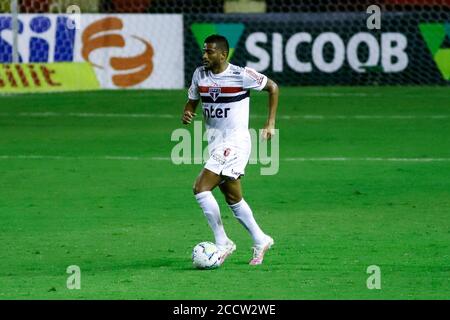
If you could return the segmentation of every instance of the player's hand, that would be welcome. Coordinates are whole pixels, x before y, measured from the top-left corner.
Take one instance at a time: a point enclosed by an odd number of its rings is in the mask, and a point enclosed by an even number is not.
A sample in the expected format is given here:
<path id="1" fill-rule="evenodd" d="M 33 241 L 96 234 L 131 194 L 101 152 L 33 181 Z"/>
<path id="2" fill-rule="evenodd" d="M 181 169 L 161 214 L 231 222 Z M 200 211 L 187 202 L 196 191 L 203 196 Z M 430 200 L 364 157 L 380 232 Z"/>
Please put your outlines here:
<path id="1" fill-rule="evenodd" d="M 183 115 L 182 118 L 182 123 L 185 124 L 189 124 L 193 121 L 192 120 L 196 115 L 196 113 L 194 113 L 188 110 L 186 110 Z"/>
<path id="2" fill-rule="evenodd" d="M 275 135 L 275 131 L 274 124 L 268 123 L 267 122 L 263 129 L 261 138 L 265 140 L 269 140 Z"/>

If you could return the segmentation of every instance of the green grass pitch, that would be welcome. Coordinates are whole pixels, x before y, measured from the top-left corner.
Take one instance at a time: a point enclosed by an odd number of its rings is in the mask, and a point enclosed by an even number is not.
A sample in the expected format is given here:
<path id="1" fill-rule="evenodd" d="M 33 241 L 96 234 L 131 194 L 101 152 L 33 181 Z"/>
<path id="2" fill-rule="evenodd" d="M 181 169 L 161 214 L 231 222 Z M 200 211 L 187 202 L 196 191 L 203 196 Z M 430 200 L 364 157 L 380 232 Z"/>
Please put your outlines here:
<path id="1" fill-rule="evenodd" d="M 180 118 L 187 91 L 126 91 L 8 96 L 0 96 L 0 299 L 450 299 L 450 92 L 448 88 L 422 87 L 302 87 L 281 89 L 277 126 L 280 130 L 280 165 L 278 175 L 266 176 L 260 174 L 261 164 L 249 164 L 243 181 L 244 195 L 262 228 L 277 241 L 261 267 L 248 266 L 252 243 L 246 231 L 233 217 L 219 192 L 214 192 L 220 204 L 226 230 L 238 249 L 221 268 L 210 271 L 193 270 L 190 258 L 192 248 L 198 241 L 212 241 L 212 234 L 192 194 L 192 184 L 202 165 L 175 165 L 168 159 L 175 144 L 170 138 L 174 129 L 182 127 Z M 267 93 L 252 93 L 250 128 L 261 128 L 267 111 Z M 81 290 L 68 290 L 66 268 L 75 264 L 81 268 Z M 380 266 L 381 289 L 367 289 L 367 268 L 372 265 Z"/>

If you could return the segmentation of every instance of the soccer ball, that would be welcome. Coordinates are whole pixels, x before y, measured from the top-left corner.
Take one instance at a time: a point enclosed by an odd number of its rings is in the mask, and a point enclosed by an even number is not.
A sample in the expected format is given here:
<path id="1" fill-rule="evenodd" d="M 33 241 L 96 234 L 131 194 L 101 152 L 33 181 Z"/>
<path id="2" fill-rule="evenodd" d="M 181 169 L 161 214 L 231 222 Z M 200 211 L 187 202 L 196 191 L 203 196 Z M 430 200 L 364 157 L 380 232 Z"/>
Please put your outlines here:
<path id="1" fill-rule="evenodd" d="M 193 264 L 196 268 L 203 269 L 213 269 L 219 267 L 221 262 L 219 250 L 215 244 L 211 242 L 201 242 L 194 247 L 192 254 L 192 258 Z"/>

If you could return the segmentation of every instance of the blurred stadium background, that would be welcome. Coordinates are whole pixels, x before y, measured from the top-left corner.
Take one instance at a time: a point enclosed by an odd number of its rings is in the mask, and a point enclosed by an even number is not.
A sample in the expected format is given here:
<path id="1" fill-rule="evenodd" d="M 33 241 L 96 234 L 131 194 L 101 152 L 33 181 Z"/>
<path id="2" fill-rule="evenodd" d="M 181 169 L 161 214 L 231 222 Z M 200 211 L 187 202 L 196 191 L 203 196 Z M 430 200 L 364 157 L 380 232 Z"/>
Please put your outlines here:
<path id="1" fill-rule="evenodd" d="M 313 1 L 271 0 L 0 0 L 0 299 L 91 299 L 449 299 L 450 295 L 449 270 L 450 146 L 450 4 L 448 0 Z M 239 249 L 222 268 L 209 273 L 192 270 L 189 252 L 197 242 L 211 240 L 211 234 L 191 194 L 192 183 L 201 165 L 174 165 L 169 157 L 176 142 L 171 140 L 172 131 L 181 127 L 180 118 L 193 70 L 201 63 L 202 40 L 211 33 L 221 33 L 231 41 L 230 62 L 250 66 L 276 80 L 282 89 L 277 126 L 280 130 L 280 169 L 276 176 L 260 176 L 261 163 L 249 165 L 243 182 L 247 198 L 259 220 L 278 243 L 262 267 L 251 271 L 247 264 L 252 243 L 220 199 L 224 222 Z M 252 93 L 250 127 L 260 129 L 267 113 L 265 93 Z M 81 290 L 68 290 L 66 268 L 72 264 L 81 267 Z M 368 266 L 380 266 L 383 286 L 378 291 L 367 288 Z M 369 7 L 375 4 L 382 10 L 379 29 Z"/>

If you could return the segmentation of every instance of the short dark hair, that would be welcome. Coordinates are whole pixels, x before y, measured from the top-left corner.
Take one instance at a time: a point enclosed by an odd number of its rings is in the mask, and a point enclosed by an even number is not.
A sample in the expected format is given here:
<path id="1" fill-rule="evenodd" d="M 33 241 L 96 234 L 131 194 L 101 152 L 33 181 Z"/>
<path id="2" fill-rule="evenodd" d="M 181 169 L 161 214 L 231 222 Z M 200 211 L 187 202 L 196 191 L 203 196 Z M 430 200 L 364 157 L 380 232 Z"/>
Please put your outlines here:
<path id="1" fill-rule="evenodd" d="M 227 52 L 227 56 L 228 56 L 229 50 L 229 44 L 227 40 L 224 36 L 218 34 L 214 34 L 209 36 L 205 39 L 204 43 L 215 43 L 217 48 Z"/>

